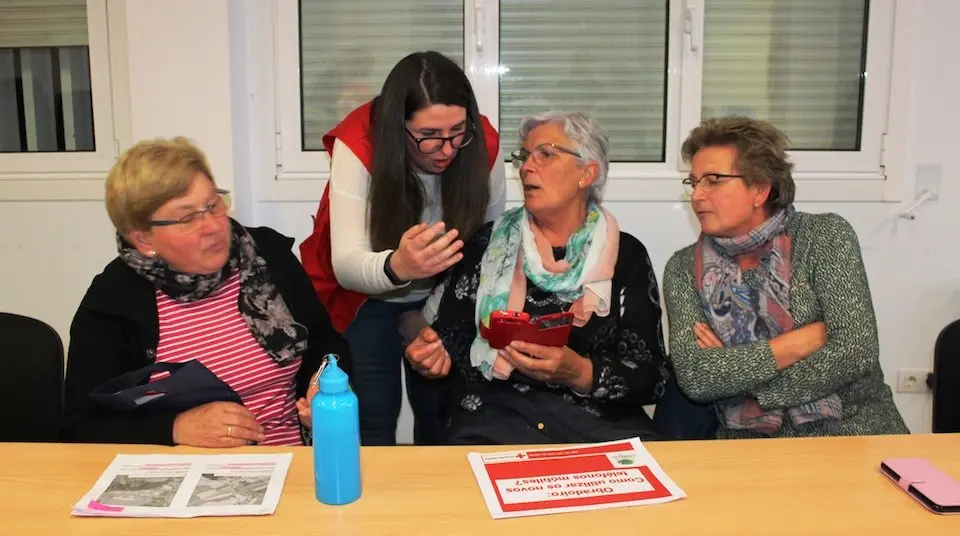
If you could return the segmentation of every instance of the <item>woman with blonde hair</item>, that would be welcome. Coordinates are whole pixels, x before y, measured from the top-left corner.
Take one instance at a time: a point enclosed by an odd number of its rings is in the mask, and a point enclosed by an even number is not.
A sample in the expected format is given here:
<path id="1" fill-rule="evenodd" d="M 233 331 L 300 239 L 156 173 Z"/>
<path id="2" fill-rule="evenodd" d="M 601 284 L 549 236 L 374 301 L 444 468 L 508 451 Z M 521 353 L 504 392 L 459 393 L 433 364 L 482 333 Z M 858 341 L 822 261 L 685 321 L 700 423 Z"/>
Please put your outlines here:
<path id="1" fill-rule="evenodd" d="M 106 207 L 117 233 L 118 256 L 93 281 L 73 319 L 65 384 L 65 417 L 60 436 L 66 441 L 178 444 L 206 447 L 227 447 L 251 444 L 295 445 L 304 443 L 303 433 L 309 427 L 308 384 L 328 352 L 348 359 L 345 343 L 333 327 L 308 278 L 291 250 L 294 241 L 268 228 L 246 228 L 228 216 L 228 193 L 218 188 L 204 154 L 187 139 L 144 141 L 133 146 L 115 163 L 106 180 Z"/>

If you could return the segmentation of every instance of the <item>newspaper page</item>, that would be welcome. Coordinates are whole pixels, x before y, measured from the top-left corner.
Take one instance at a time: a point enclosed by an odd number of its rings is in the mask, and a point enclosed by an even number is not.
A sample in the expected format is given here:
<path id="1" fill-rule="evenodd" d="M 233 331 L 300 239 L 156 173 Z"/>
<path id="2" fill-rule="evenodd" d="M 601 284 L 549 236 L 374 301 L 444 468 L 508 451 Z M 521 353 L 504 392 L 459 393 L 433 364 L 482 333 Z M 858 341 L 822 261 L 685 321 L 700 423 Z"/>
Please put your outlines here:
<path id="1" fill-rule="evenodd" d="M 72 514 L 79 516 L 139 517 L 175 517 L 267 515 L 275 512 L 292 457 L 292 453 L 278 454 L 174 455 L 117 455 L 89 492 L 73 507 Z"/>
<path id="2" fill-rule="evenodd" d="M 573 446 L 568 448 L 511 451 L 485 454 L 469 453 L 468 459 L 490 513 L 494 519 L 663 503 L 685 498 L 686 494 L 666 475 L 638 438 L 626 440 Z"/>

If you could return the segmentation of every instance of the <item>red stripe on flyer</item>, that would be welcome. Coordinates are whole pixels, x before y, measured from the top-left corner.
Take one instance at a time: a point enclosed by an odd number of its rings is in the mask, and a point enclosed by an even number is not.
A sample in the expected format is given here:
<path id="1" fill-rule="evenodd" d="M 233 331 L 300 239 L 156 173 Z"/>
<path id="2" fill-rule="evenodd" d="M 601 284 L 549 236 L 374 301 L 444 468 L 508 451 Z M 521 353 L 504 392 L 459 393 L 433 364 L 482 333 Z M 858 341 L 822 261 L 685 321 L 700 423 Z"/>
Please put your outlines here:
<path id="1" fill-rule="evenodd" d="M 525 460 L 521 461 L 491 464 L 484 466 L 491 483 L 499 504 L 504 508 L 504 503 L 498 488 L 495 484 L 497 480 L 506 479 L 516 479 L 598 471 L 613 469 L 613 465 L 605 455 L 585 456 L 561 458 L 553 458 L 538 460 Z"/>
<path id="2" fill-rule="evenodd" d="M 528 459 L 536 459 L 548 457 L 561 457 L 580 456 L 592 454 L 600 454 L 627 451 L 631 451 L 635 447 L 629 442 L 623 442 L 583 448 L 576 448 L 540 451 L 530 451 L 525 453 Z"/>
<path id="3" fill-rule="evenodd" d="M 616 493 L 604 493 L 600 492 L 594 495 L 580 496 L 539 501 L 504 504 L 497 486 L 493 486 L 501 509 L 504 513 L 551 509 L 553 510 L 573 507 L 623 503 L 635 501 L 657 499 L 670 497 L 671 493 L 656 477 L 646 465 L 632 468 L 640 471 L 652 489 L 640 492 Z M 556 493 L 563 493 L 559 489 Z"/>
<path id="4" fill-rule="evenodd" d="M 671 493 L 647 466 L 623 468 L 614 467 L 605 456 L 583 456 L 585 457 L 490 465 L 486 467 L 488 477 L 502 512 L 517 512 L 622 503 L 671 497 Z M 521 486 L 528 485 L 537 486 L 537 496 L 549 495 L 557 498 L 505 503 L 497 481 L 522 480 L 535 480 L 531 482 L 517 483 Z M 645 481 L 642 487 L 649 488 L 641 491 L 624 489 L 624 485 L 636 488 L 631 484 L 622 484 L 623 480 L 609 479 L 610 484 L 588 486 L 582 483 L 593 477 L 582 477 L 591 472 L 631 472 L 638 471 Z"/>
<path id="5" fill-rule="evenodd" d="M 536 460 L 530 460 L 484 465 L 489 477 L 493 480 L 512 478 L 525 478 L 609 470 L 616 468 L 605 455 L 593 455 L 585 456 Z"/>
<path id="6" fill-rule="evenodd" d="M 572 507 L 605 504 L 613 504 L 633 501 L 665 498 L 671 495 L 669 491 L 653 474 L 647 466 L 637 467 L 654 489 L 650 491 L 633 493 L 617 494 L 607 494 L 536 502 L 500 505 L 504 512 L 511 512 Z"/>

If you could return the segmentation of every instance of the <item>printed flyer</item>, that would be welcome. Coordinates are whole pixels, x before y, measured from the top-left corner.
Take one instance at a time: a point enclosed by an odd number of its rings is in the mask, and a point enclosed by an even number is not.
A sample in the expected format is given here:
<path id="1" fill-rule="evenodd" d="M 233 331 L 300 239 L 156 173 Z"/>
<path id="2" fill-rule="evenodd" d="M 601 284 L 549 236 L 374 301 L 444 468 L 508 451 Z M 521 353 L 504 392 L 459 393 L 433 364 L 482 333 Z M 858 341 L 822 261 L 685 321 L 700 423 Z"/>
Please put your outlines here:
<path id="1" fill-rule="evenodd" d="M 685 498 L 685 494 L 663 471 L 637 437 L 633 439 L 552 449 L 523 450 L 485 454 L 469 453 L 468 458 L 488 508 L 494 519 L 663 503 Z"/>

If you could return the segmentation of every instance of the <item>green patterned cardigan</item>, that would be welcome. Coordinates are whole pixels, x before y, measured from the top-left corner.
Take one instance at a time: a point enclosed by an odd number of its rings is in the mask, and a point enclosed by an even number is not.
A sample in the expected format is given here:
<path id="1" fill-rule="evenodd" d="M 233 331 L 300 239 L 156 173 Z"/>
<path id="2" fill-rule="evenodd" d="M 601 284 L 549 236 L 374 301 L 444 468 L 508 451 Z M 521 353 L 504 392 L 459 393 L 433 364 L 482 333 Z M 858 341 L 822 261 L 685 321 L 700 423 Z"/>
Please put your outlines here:
<path id="1" fill-rule="evenodd" d="M 786 229 L 792 239 L 790 309 L 796 327 L 822 320 L 827 324 L 828 341 L 825 347 L 788 368 L 777 371 L 768 340 L 716 349 L 701 349 L 696 345 L 693 324 L 708 321 L 694 279 L 694 258 L 692 245 L 675 253 L 667 263 L 664 275 L 664 293 L 669 325 L 670 357 L 679 384 L 688 397 L 698 402 L 712 402 L 743 394 L 754 396 L 764 409 L 787 408 L 837 393 L 844 404 L 841 421 L 818 421 L 795 428 L 786 416 L 778 437 L 891 434 L 909 433 L 893 401 L 890 388 L 885 384 L 879 361 L 879 346 L 874 310 L 856 233 L 848 222 L 836 214 L 810 214 L 798 212 Z M 717 437 L 726 438 L 768 437 L 753 432 L 726 428 L 722 421 Z M 754 274 L 748 270 L 743 277 L 749 284 Z"/>

